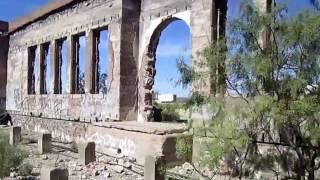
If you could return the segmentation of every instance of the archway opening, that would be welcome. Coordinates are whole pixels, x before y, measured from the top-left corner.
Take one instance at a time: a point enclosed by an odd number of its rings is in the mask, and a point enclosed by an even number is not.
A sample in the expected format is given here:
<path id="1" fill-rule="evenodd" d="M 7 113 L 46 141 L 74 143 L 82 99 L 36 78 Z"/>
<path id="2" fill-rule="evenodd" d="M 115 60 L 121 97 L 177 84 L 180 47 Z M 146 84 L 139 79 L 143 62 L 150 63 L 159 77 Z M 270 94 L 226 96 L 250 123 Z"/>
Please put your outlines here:
<path id="1" fill-rule="evenodd" d="M 171 18 L 162 22 L 154 32 L 151 38 L 147 54 L 148 57 L 146 61 L 146 81 L 144 86 L 148 93 L 145 94 L 145 107 L 144 111 L 147 112 L 147 117 L 148 121 L 178 121 L 183 119 L 187 119 L 187 117 L 182 117 L 181 114 L 187 114 L 181 112 L 179 108 L 182 103 L 187 101 L 190 95 L 190 87 L 183 87 L 177 83 L 179 82 L 180 74 L 178 68 L 178 61 L 182 61 L 186 64 L 191 65 L 191 35 L 190 28 L 185 21 L 175 18 Z M 148 114 L 149 111 L 152 114 Z"/>

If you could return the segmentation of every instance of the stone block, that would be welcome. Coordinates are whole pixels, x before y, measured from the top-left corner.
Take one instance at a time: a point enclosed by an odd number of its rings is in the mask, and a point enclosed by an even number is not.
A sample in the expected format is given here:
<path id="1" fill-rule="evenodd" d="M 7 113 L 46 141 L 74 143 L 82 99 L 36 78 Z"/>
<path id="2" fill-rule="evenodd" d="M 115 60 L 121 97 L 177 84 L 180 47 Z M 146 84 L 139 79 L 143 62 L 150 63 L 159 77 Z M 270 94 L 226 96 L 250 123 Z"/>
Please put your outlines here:
<path id="1" fill-rule="evenodd" d="M 41 180 L 68 180 L 68 170 L 66 169 L 61 168 L 49 167 L 44 166 L 44 167 L 41 168 L 40 179 Z"/>
<path id="2" fill-rule="evenodd" d="M 93 142 L 89 142 L 81 144 L 80 144 L 79 148 L 80 160 L 82 164 L 86 165 L 92 162 L 95 162 L 96 161 L 95 150 L 95 143 Z"/>
<path id="3" fill-rule="evenodd" d="M 9 141 L 11 145 L 14 145 L 20 142 L 21 140 L 21 127 L 14 126 L 16 127 L 11 127 L 10 132 L 10 137 Z"/>
<path id="4" fill-rule="evenodd" d="M 144 179 L 147 180 L 164 180 L 165 178 L 166 164 L 165 157 L 163 156 L 148 156 L 145 158 L 144 173 Z"/>
<path id="5" fill-rule="evenodd" d="M 38 152 L 41 154 L 50 153 L 51 151 L 51 145 L 52 137 L 50 133 L 42 133 L 44 134 L 40 134 L 38 141 Z"/>

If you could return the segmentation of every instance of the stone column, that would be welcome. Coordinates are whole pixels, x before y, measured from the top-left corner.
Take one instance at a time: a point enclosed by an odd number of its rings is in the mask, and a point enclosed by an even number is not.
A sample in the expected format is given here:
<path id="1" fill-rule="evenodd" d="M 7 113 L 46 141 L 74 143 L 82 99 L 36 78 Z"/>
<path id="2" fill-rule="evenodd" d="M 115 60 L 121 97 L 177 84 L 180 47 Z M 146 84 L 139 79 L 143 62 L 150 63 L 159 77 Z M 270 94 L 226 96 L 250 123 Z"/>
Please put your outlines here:
<path id="1" fill-rule="evenodd" d="M 59 92 L 59 85 L 60 81 L 59 70 L 59 51 L 58 42 L 55 40 L 51 42 L 51 76 L 52 78 L 51 87 L 53 87 L 53 92 L 54 94 L 58 94 Z"/>
<path id="2" fill-rule="evenodd" d="M 147 156 L 145 159 L 145 163 L 144 168 L 145 166 L 144 173 L 144 179 L 147 180 L 165 180 L 166 163 L 165 158 L 164 156 Z"/>
<path id="3" fill-rule="evenodd" d="M 76 70 L 75 72 L 76 64 L 76 51 L 75 42 L 75 38 L 74 36 L 70 36 L 67 38 L 68 48 L 68 53 L 67 68 L 68 76 L 67 89 L 67 93 L 72 94 L 74 94 L 76 91 Z"/>
<path id="4" fill-rule="evenodd" d="M 50 153 L 51 151 L 51 144 L 52 138 L 50 133 L 42 133 L 44 134 L 40 134 L 38 141 L 38 150 L 40 154 Z"/>
<path id="5" fill-rule="evenodd" d="M 46 61 L 45 56 L 45 46 L 46 45 L 42 44 L 39 46 L 40 56 L 39 74 L 40 87 L 39 88 L 40 94 L 44 94 L 45 90 L 45 76 L 44 69 Z"/>
<path id="6" fill-rule="evenodd" d="M 41 168 L 40 176 L 40 180 L 68 180 L 68 170 L 63 168 L 60 168 L 50 167 L 45 166 Z"/>
<path id="7" fill-rule="evenodd" d="M 254 0 L 254 4 L 255 6 L 258 10 L 260 14 L 266 14 L 271 12 L 273 7 L 274 0 Z M 261 33 L 259 39 L 259 43 L 262 49 L 264 49 L 271 45 L 271 31 L 269 26 L 267 26 L 261 30 Z M 275 121 L 271 120 L 269 126 L 273 140 L 277 141 L 278 139 L 280 142 L 279 133 L 278 131 L 274 129 L 274 122 Z M 259 140 L 266 142 L 270 142 L 270 141 L 269 137 L 263 137 L 265 136 L 264 133 L 258 132 L 257 137 L 258 135 Z M 262 83 L 261 83 L 259 88 L 261 89 L 259 90 L 262 94 L 266 94 L 266 93 L 262 88 Z M 261 146 L 258 146 L 259 150 Z"/>
<path id="8" fill-rule="evenodd" d="M 11 145 L 15 145 L 21 141 L 21 127 L 20 127 L 14 126 L 16 127 L 11 127 L 10 130 L 10 135 L 9 142 Z"/>
<path id="9" fill-rule="evenodd" d="M 204 68 L 205 59 L 197 54 L 202 51 L 207 47 L 214 42 L 220 37 L 224 35 L 225 30 L 226 10 L 227 4 L 227 0 L 211 1 L 213 0 L 203 0 L 199 1 L 192 1 L 191 14 L 192 48 L 192 64 L 194 68 L 198 71 L 208 71 L 208 69 Z M 216 82 L 219 81 L 219 76 L 218 78 L 217 74 L 224 76 L 224 72 L 219 72 L 219 67 L 217 67 L 217 73 L 213 74 L 205 80 L 195 82 L 192 86 L 192 91 L 196 91 L 207 94 L 215 94 L 217 93 L 224 94 L 224 92 L 217 92 L 223 90 L 216 89 L 216 86 L 212 86 L 212 82 Z"/>
<path id="10" fill-rule="evenodd" d="M 41 66 L 41 60 L 40 56 L 41 58 L 40 48 L 37 44 L 36 46 L 37 47 L 36 50 L 35 63 L 34 67 L 35 79 L 35 94 L 41 94 L 40 91 L 40 74 L 41 70 L 39 69 L 41 69 L 40 64 Z"/>
<path id="11" fill-rule="evenodd" d="M 270 12 L 272 3 L 273 3 L 273 0 L 254 0 L 254 3 L 255 5 L 261 13 L 263 13 Z"/>
<path id="12" fill-rule="evenodd" d="M 121 47 L 120 54 L 121 52 L 120 67 L 120 119 L 128 121 L 137 120 L 137 98 L 138 94 L 137 90 L 138 82 L 137 84 L 138 72 L 137 68 L 139 52 L 139 31 L 140 5 L 141 5 L 140 1 L 123 1 L 122 10 L 121 34 Z"/>
<path id="13" fill-rule="evenodd" d="M 120 86 L 120 75 L 121 69 L 120 65 L 121 57 L 120 44 L 121 32 L 121 26 L 119 22 L 114 22 L 108 26 L 110 40 L 109 41 L 109 46 L 108 53 L 109 57 L 108 68 L 108 85 L 107 87 L 108 91 L 107 93 L 108 97 L 112 98 L 112 101 L 110 101 L 113 111 L 110 117 L 111 119 L 120 120 L 124 120 L 118 115 L 121 113 L 120 110 L 121 99 L 120 94 L 121 93 Z"/>
<path id="14" fill-rule="evenodd" d="M 87 142 L 89 143 L 80 144 L 79 151 L 80 156 L 80 160 L 83 165 L 86 165 L 92 162 L 95 162 L 96 161 L 95 150 L 95 143 L 93 142 Z"/>
<path id="15" fill-rule="evenodd" d="M 96 63 L 97 59 L 96 55 L 97 47 L 95 34 L 93 30 L 90 30 L 86 32 L 87 39 L 86 48 L 86 59 L 85 78 L 85 92 L 88 93 L 92 93 L 92 94 L 96 93 Z"/>
<path id="16" fill-rule="evenodd" d="M 263 14 L 271 12 L 272 8 L 273 0 L 254 0 L 254 4 L 257 9 L 258 9 L 261 14 Z M 264 49 L 265 48 L 270 44 L 270 38 L 271 34 L 269 29 L 268 28 L 270 27 L 266 27 L 264 28 L 266 29 L 262 30 L 261 35 L 259 39 L 260 46 Z"/>

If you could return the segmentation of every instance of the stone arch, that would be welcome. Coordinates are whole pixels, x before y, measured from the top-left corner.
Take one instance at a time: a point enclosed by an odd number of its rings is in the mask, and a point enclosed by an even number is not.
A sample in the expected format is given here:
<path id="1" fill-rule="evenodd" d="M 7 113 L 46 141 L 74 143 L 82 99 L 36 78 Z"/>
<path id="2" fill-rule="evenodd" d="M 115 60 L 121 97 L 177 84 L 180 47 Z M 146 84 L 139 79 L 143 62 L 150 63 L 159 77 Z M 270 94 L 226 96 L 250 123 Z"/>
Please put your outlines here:
<path id="1" fill-rule="evenodd" d="M 153 92 L 152 92 L 155 81 L 156 70 L 155 66 L 156 62 L 156 53 L 162 31 L 168 27 L 171 23 L 175 21 L 180 20 L 184 21 L 188 26 L 191 31 L 190 21 L 186 21 L 185 19 L 174 16 L 169 16 L 163 19 L 154 30 L 147 44 L 146 45 L 142 55 L 141 68 L 139 75 L 139 107 L 140 121 L 147 121 L 153 121 L 153 99 L 152 101 L 153 96 Z"/>

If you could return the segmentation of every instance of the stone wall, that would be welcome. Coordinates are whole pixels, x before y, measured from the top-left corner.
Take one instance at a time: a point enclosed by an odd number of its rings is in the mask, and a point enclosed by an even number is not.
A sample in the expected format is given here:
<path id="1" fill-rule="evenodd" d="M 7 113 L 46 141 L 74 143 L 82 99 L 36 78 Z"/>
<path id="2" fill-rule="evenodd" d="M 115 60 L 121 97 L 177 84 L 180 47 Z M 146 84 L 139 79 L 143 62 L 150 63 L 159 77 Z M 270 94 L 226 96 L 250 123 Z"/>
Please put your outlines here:
<path id="1" fill-rule="evenodd" d="M 191 33 L 191 38 L 193 61 L 200 61 L 196 54 L 215 40 L 216 31 L 215 26 L 219 23 L 215 20 L 217 16 L 217 10 L 215 6 L 215 1 L 211 0 L 202 1 L 180 0 L 171 1 L 169 0 L 146 0 L 142 2 L 140 22 L 140 36 L 138 69 L 140 82 L 139 87 L 139 104 L 138 121 L 148 121 L 152 120 L 152 87 L 154 83 L 154 77 L 156 73 L 155 66 L 156 59 L 155 55 L 161 32 L 172 22 L 176 20 L 182 20 L 189 25 Z M 198 91 L 203 89 L 208 93 L 210 90 L 210 83 L 202 84 L 194 88 Z M 226 4 L 227 0 L 222 2 Z"/>
<path id="2" fill-rule="evenodd" d="M 78 1 L 71 0 L 62 0 L 58 2 L 55 1 L 28 16 L 10 24 L 10 44 L 8 56 L 7 99 L 6 105 L 8 110 L 20 111 L 21 114 L 31 114 L 43 117 L 71 120 L 79 120 L 84 122 L 116 120 L 129 121 L 133 120 L 144 121 L 152 121 L 152 88 L 154 83 L 155 69 L 155 53 L 162 30 L 175 20 L 183 20 L 189 25 L 191 32 L 192 54 L 194 54 L 215 40 L 217 11 L 214 0 L 197 1 L 187 0 L 85 0 Z M 41 95 L 42 83 L 40 69 L 41 62 L 40 51 L 36 51 L 38 56 L 35 61 L 35 87 L 36 91 L 35 95 L 28 94 L 28 82 L 30 78 L 28 74 L 28 56 L 28 48 L 46 43 L 50 43 L 53 48 L 51 55 L 54 60 L 51 68 L 52 72 L 50 87 L 56 92 L 58 74 L 54 72 L 57 60 L 56 47 L 59 39 L 66 39 L 68 46 L 68 76 L 66 93 L 62 94 L 49 93 L 48 95 Z M 93 79 L 92 70 L 93 64 L 92 62 L 96 55 L 93 44 L 94 40 L 93 35 L 96 29 L 107 27 L 109 34 L 109 51 L 107 94 L 92 94 Z M 85 94 L 74 94 L 74 63 L 70 60 L 74 58 L 74 35 L 85 34 L 87 44 L 86 55 L 85 86 Z M 209 84 L 201 84 L 201 88 L 208 89 Z M 217 4 L 227 3 L 222 1 Z"/>
<path id="3" fill-rule="evenodd" d="M 10 33 L 10 46 L 8 58 L 8 82 L 7 93 L 8 91 L 7 109 L 12 110 L 20 111 L 25 114 L 27 113 L 40 114 L 45 117 L 52 118 L 72 119 L 76 120 L 89 121 L 92 119 L 104 120 L 111 119 L 120 119 L 120 113 L 119 102 L 120 96 L 119 92 L 120 64 L 121 60 L 120 51 L 122 8 L 122 2 L 109 0 L 89 0 L 78 3 L 74 3 L 60 10 L 56 13 L 46 16 L 22 29 Z M 99 95 L 87 93 L 82 95 L 76 94 L 72 95 L 68 94 L 59 95 L 53 94 L 43 95 L 39 95 L 39 68 L 36 72 L 36 87 L 37 95 L 28 95 L 27 91 L 28 57 L 28 47 L 48 42 L 52 43 L 56 40 L 67 37 L 68 47 L 70 49 L 71 36 L 80 33 L 86 33 L 86 39 L 88 39 L 88 35 L 91 30 L 104 26 L 108 27 L 110 37 L 109 48 L 109 78 L 108 91 L 106 95 L 99 94 Z M 70 92 L 70 77 L 67 86 L 67 92 Z M 36 59 L 36 66 L 39 66 L 39 59 Z M 70 59 L 68 65 L 68 70 L 70 66 Z"/>

